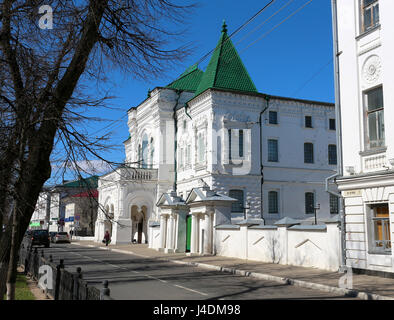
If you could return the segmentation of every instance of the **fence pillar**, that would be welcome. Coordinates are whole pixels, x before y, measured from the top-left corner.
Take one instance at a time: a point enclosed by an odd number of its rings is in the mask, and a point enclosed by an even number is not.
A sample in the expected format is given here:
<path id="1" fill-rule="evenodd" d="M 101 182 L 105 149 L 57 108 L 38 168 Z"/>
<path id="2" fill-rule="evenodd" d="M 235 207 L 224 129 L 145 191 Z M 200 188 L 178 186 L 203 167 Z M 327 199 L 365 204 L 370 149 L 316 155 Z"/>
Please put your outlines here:
<path id="1" fill-rule="evenodd" d="M 105 298 L 110 296 L 110 289 L 108 287 L 108 282 L 109 281 L 105 280 L 101 283 L 103 284 L 103 287 L 100 291 L 100 300 L 105 300 Z"/>
<path id="2" fill-rule="evenodd" d="M 73 294 L 73 300 L 79 300 L 79 295 L 80 281 L 78 280 L 82 279 L 82 275 L 81 268 L 79 267 L 77 267 L 76 272 L 77 270 L 77 274 L 74 275 L 74 279 Z"/>
<path id="3" fill-rule="evenodd" d="M 61 270 L 64 269 L 64 259 L 60 259 L 60 261 L 59 265 L 56 266 L 56 278 L 55 289 L 55 293 L 54 300 L 59 300 L 60 283 L 61 277 Z"/>

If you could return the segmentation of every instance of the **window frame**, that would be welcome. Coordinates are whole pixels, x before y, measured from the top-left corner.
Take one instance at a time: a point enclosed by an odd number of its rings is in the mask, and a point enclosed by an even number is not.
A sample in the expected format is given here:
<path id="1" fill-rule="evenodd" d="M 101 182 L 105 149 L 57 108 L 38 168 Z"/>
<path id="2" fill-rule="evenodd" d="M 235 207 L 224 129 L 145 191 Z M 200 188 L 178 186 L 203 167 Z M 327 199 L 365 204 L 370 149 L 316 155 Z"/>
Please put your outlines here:
<path id="1" fill-rule="evenodd" d="M 304 127 L 307 128 L 313 128 L 313 120 L 311 115 L 305 115 L 304 118 Z M 307 119 L 309 120 L 310 118 L 310 126 L 307 126 Z"/>
<path id="2" fill-rule="evenodd" d="M 337 148 L 336 144 L 329 144 L 328 147 L 328 164 L 331 165 L 337 165 Z M 335 152 L 335 161 L 333 161 L 334 159 L 332 155 L 332 153 L 330 153 L 330 151 L 332 152 L 334 150 Z M 331 148 L 331 151 L 330 149 L 330 147 L 332 147 L 334 148 Z"/>
<path id="3" fill-rule="evenodd" d="M 334 118 L 329 118 L 329 130 L 334 131 L 336 131 L 336 119 Z M 333 129 L 331 125 L 331 124 L 333 123 Z"/>
<path id="4" fill-rule="evenodd" d="M 332 194 L 329 194 L 329 198 L 330 214 L 335 215 L 335 214 L 339 214 L 339 197 L 336 196 Z M 335 200 L 335 204 L 334 202 Z"/>
<path id="5" fill-rule="evenodd" d="M 305 142 L 304 145 L 304 163 L 309 164 L 314 164 L 314 144 L 311 142 Z M 307 161 L 306 152 L 307 152 L 306 147 L 307 145 L 311 145 L 312 146 L 311 155 L 311 159 L 313 160 L 309 161 L 311 162 Z"/>
<path id="6" fill-rule="evenodd" d="M 278 125 L 278 111 L 274 110 L 270 110 L 268 116 L 268 123 L 274 125 Z M 275 118 L 274 122 L 271 122 L 271 114 L 275 114 Z"/>
<path id="7" fill-rule="evenodd" d="M 268 213 L 271 214 L 279 214 L 279 192 L 276 190 L 271 190 L 269 191 L 268 192 Z M 276 211 L 271 211 L 271 195 L 273 195 L 274 193 L 276 197 L 275 200 L 275 207 Z"/>
<path id="8" fill-rule="evenodd" d="M 372 0 L 372 2 L 364 6 L 365 0 L 360 0 L 360 30 L 361 34 L 365 33 L 380 25 L 380 11 L 379 0 Z M 367 26 L 365 24 L 365 11 L 367 10 L 371 10 L 371 24 Z M 375 21 L 375 13 L 377 9 L 377 21 Z"/>
<path id="9" fill-rule="evenodd" d="M 314 214 L 315 212 L 315 202 L 316 204 L 315 193 L 313 192 L 305 192 L 304 196 L 305 214 Z M 308 198 L 307 200 L 307 195 L 312 195 L 313 199 L 312 197 L 313 202 L 312 207 L 311 206 L 308 202 L 307 204 Z M 312 208 L 311 212 L 308 212 L 308 207 L 311 207 Z"/>
<path id="10" fill-rule="evenodd" d="M 385 135 L 384 107 L 384 102 L 383 87 L 382 85 L 363 91 L 363 100 L 364 106 L 365 118 L 364 122 L 365 128 L 364 133 L 365 131 L 366 137 L 365 146 L 367 150 L 372 150 L 384 147 L 386 142 Z M 370 93 L 377 91 L 380 90 L 381 94 L 382 106 L 375 109 L 369 111 L 369 104 L 368 99 Z M 375 143 L 375 145 L 372 145 L 370 137 L 371 135 L 370 121 L 370 117 L 371 116 L 374 115 L 376 119 L 375 128 L 375 134 L 378 140 L 373 140 Z M 380 132 L 384 138 L 381 137 L 379 138 Z M 380 119 L 383 122 L 379 123 Z M 378 125 L 381 124 L 381 126 Z"/>
<path id="11" fill-rule="evenodd" d="M 270 162 L 279 162 L 279 150 L 278 139 L 274 138 L 268 138 L 267 141 L 267 161 Z M 270 151 L 270 144 L 272 142 L 276 142 L 276 160 L 273 160 L 269 157 L 273 154 Z"/>
<path id="12" fill-rule="evenodd" d="M 238 202 L 233 202 L 231 206 L 231 213 L 244 213 L 245 205 L 244 207 L 245 199 L 245 191 L 242 189 L 230 189 L 229 192 L 229 197 L 234 198 L 238 200 Z M 242 199 L 237 198 L 234 194 L 231 194 L 235 192 L 239 192 L 239 194 L 242 194 Z M 238 210 L 238 209 L 234 209 L 237 204 L 240 211 L 235 211 Z"/>
<path id="13" fill-rule="evenodd" d="M 369 230 L 368 239 L 369 249 L 369 253 L 376 254 L 391 254 L 392 251 L 391 244 L 390 215 L 389 204 L 387 203 L 380 203 L 374 204 L 367 205 L 368 211 L 368 226 Z M 381 207 L 387 207 L 387 217 L 377 217 L 375 209 Z M 378 225 L 379 220 L 381 224 L 382 239 L 376 239 L 376 226 L 380 226 Z M 376 245 L 376 242 L 382 242 L 382 247 Z M 386 237 L 386 228 L 384 227 L 388 227 L 388 237 Z"/>

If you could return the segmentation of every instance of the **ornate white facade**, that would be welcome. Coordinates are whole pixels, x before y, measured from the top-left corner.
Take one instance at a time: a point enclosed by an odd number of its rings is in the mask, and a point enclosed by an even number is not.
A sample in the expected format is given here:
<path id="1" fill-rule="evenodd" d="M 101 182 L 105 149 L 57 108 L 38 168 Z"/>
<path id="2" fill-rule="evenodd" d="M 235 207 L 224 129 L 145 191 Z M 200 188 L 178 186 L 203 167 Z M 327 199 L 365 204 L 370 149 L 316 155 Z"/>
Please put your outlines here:
<path id="1" fill-rule="evenodd" d="M 394 21 L 391 16 L 394 11 L 394 2 L 390 0 L 380 0 L 366 1 L 355 0 L 351 1 L 337 1 L 339 60 L 340 100 L 341 107 L 342 129 L 343 176 L 337 179 L 338 186 L 344 198 L 344 203 L 346 222 L 346 262 L 348 266 L 359 269 L 389 272 L 394 272 L 392 245 L 392 223 L 394 219 L 394 133 L 394 112 L 392 106 L 394 102 L 394 62 L 393 58 L 394 42 L 393 34 L 394 28 Z"/>
<path id="2" fill-rule="evenodd" d="M 99 179 L 99 203 L 106 211 L 98 214 L 96 225 L 96 241 L 101 241 L 106 230 L 112 231 L 112 243 L 148 242 L 150 247 L 170 252 L 213 253 L 215 226 L 223 224 L 234 224 L 246 219 L 268 224 L 287 216 L 314 221 L 314 208 L 319 203 L 320 209 L 316 211 L 318 220 L 325 220 L 338 212 L 330 212 L 330 195 L 324 191 L 324 179 L 333 174 L 336 165 L 328 163 L 328 146 L 335 143 L 335 128 L 329 128 L 330 118 L 335 121 L 333 104 L 279 97 L 258 93 L 237 55 L 224 64 L 218 50 L 231 52 L 230 41 L 224 42 L 226 31 L 224 26 L 220 40 L 205 74 L 192 66 L 177 81 L 166 87 L 159 87 L 150 92 L 149 97 L 138 106 L 128 111 L 128 122 L 130 138 L 124 142 L 126 153 L 125 165 Z M 312 145 L 310 164 L 305 161 L 306 143 Z M 312 211 L 306 212 L 306 192 L 312 196 Z M 193 90 L 184 89 L 186 85 L 180 81 L 188 77 L 193 78 L 188 82 L 195 84 Z M 276 148 L 268 147 L 268 140 L 277 140 Z M 276 112 L 276 123 L 270 120 L 270 111 Z M 305 126 L 306 116 L 311 120 L 311 127 Z M 236 61 L 234 69 L 227 67 Z M 262 185 L 262 169 L 264 174 L 264 180 Z M 234 70 L 240 74 L 233 75 Z"/>

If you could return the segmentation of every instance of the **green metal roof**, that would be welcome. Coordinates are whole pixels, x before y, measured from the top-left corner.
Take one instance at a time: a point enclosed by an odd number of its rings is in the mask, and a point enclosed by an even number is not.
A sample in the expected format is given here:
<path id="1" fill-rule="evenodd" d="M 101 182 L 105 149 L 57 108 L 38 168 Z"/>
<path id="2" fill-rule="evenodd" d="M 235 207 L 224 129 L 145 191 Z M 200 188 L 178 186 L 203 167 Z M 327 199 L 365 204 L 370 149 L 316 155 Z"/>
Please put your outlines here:
<path id="1" fill-rule="evenodd" d="M 73 188 L 82 188 L 86 187 L 93 188 L 97 188 L 98 186 L 98 176 L 92 176 L 87 178 L 73 181 L 64 183 L 65 184 L 59 185 L 60 187 Z"/>
<path id="2" fill-rule="evenodd" d="M 209 63 L 207 68 L 195 93 L 195 97 L 209 88 L 228 89 L 246 92 L 258 92 L 246 69 L 239 56 L 231 40 L 228 36 L 225 21 L 223 24 L 221 36 Z"/>
<path id="3" fill-rule="evenodd" d="M 197 65 L 194 65 L 190 67 L 183 73 L 174 81 L 165 87 L 169 88 L 181 90 L 186 91 L 190 91 L 195 92 L 200 82 L 203 75 L 203 71 L 199 69 L 198 69 Z"/>

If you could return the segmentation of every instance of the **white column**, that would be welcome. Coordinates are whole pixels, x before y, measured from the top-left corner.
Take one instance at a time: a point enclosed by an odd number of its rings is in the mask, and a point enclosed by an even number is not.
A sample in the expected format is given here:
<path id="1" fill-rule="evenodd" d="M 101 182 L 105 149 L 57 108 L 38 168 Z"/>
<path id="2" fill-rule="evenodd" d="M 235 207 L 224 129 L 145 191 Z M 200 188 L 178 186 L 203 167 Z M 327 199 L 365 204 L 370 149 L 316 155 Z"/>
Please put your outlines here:
<path id="1" fill-rule="evenodd" d="M 174 218 L 173 214 L 170 214 L 169 219 L 168 237 L 168 241 L 167 248 L 169 249 L 173 249 L 174 247 Z"/>
<path id="2" fill-rule="evenodd" d="M 196 215 L 197 214 L 192 214 L 192 222 L 191 241 L 191 245 L 190 252 L 193 253 L 197 253 L 198 251 L 198 219 Z"/>
<path id="3" fill-rule="evenodd" d="M 166 246 L 166 240 L 167 222 L 166 217 L 165 215 L 161 215 L 160 220 L 160 235 L 161 241 L 160 248 L 165 248 Z"/>
<path id="4" fill-rule="evenodd" d="M 204 216 L 204 238 L 203 245 L 204 245 L 203 249 L 203 253 L 206 254 L 211 254 L 212 252 L 212 214 L 213 213 L 209 212 Z"/>

